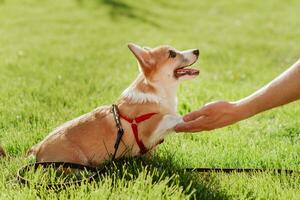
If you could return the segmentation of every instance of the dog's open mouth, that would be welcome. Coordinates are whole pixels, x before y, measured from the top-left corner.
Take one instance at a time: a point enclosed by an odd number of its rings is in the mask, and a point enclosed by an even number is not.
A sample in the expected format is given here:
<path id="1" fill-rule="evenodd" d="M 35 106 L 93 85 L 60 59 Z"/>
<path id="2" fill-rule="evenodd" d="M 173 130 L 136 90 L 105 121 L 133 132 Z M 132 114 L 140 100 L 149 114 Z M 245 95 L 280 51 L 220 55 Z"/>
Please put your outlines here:
<path id="1" fill-rule="evenodd" d="M 187 66 L 183 67 L 180 67 L 174 70 L 174 76 L 177 78 L 179 78 L 183 76 L 195 76 L 199 75 L 200 71 L 197 69 L 191 68 Z"/>

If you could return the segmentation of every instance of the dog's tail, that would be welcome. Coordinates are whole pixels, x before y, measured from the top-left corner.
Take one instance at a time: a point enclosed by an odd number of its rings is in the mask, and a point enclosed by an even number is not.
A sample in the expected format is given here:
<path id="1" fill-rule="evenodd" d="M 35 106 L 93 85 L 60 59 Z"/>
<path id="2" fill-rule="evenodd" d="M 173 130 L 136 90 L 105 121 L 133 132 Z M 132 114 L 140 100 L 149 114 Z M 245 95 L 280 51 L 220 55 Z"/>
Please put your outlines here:
<path id="1" fill-rule="evenodd" d="M 26 152 L 27 156 L 31 157 L 35 157 L 36 155 L 36 148 L 37 150 L 36 146 L 38 145 L 36 145 L 34 146 Z M 0 146 L 0 158 L 6 157 L 6 154 L 4 149 L 2 149 L 4 148 Z"/>
<path id="2" fill-rule="evenodd" d="M 3 157 L 7 156 L 6 155 L 6 154 L 3 148 L 0 146 L 0 158 Z"/>

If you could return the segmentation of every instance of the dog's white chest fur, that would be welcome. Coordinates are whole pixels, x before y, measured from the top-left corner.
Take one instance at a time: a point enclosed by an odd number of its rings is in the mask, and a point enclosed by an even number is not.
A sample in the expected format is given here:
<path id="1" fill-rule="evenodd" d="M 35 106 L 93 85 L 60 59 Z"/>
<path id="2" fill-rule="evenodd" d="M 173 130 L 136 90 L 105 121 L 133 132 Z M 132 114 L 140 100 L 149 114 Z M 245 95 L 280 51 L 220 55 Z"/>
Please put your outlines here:
<path id="1" fill-rule="evenodd" d="M 141 92 L 134 89 L 130 87 L 129 87 L 122 93 L 122 97 L 123 96 L 129 99 L 131 103 L 136 103 L 141 104 L 149 102 L 159 103 L 161 100 L 162 99 L 158 96 L 154 94 Z"/>
<path id="2" fill-rule="evenodd" d="M 177 101 L 176 94 L 175 92 L 171 92 L 169 93 L 174 94 L 169 96 L 169 98 L 163 98 L 158 95 L 154 94 L 141 92 L 130 86 L 130 87 L 125 90 L 122 95 L 122 96 L 127 98 L 130 99 L 130 102 L 135 103 L 150 103 L 148 102 L 161 104 L 165 107 L 169 107 L 168 108 L 172 113 L 176 113 Z M 174 114 L 167 114 L 162 118 L 154 132 L 149 139 L 148 144 L 147 146 L 151 148 L 153 146 L 158 142 L 164 138 L 167 134 L 173 131 L 175 126 L 179 123 L 182 123 L 183 121 L 182 117 L 178 115 Z"/>

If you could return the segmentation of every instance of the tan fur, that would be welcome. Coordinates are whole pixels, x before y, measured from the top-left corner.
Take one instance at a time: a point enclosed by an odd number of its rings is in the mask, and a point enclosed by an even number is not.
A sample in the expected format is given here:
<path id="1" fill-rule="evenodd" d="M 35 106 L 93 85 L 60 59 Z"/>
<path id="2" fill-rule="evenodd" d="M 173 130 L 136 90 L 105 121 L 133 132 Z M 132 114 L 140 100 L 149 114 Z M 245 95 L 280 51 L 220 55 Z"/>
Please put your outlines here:
<path id="1" fill-rule="evenodd" d="M 143 95 L 150 94 L 154 96 L 159 96 L 162 100 L 159 102 L 150 102 L 136 103 L 132 98 L 123 95 L 116 101 L 121 114 L 125 115 L 132 118 L 148 113 L 153 112 L 158 113 L 146 121 L 138 124 L 139 136 L 148 149 L 154 148 L 163 135 L 157 129 L 158 126 L 163 127 L 163 117 L 169 115 L 171 116 L 176 115 L 176 88 L 178 80 L 173 77 L 164 78 L 167 68 L 171 73 L 177 67 L 184 64 L 183 55 L 178 55 L 177 61 L 168 58 L 171 47 L 166 46 L 148 50 L 142 50 L 139 46 L 128 46 L 136 57 L 140 66 L 141 73 L 135 81 L 128 87 L 143 97 Z M 51 133 L 42 141 L 31 149 L 28 153 L 36 156 L 37 161 L 58 161 L 79 163 L 84 165 L 97 166 L 109 157 L 114 151 L 114 145 L 117 131 L 109 105 L 97 108 L 93 111 L 66 123 L 56 129 Z M 118 150 L 117 157 L 124 156 L 138 156 L 140 150 L 133 136 L 130 124 L 126 120 L 121 120 L 125 134 L 123 135 L 121 144 Z M 166 130 L 162 129 L 162 133 L 168 130 L 169 126 Z M 190 62 L 191 63 L 195 62 L 196 58 Z M 154 132 L 158 136 L 153 136 Z M 167 84 L 162 86 L 159 84 Z"/>

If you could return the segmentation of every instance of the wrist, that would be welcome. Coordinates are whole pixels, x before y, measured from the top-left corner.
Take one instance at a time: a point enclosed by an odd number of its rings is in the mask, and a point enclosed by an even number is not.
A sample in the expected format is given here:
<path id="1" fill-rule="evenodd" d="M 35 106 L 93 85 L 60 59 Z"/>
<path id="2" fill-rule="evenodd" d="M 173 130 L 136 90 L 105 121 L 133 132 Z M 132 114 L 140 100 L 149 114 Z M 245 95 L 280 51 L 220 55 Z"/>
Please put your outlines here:
<path id="1" fill-rule="evenodd" d="M 232 102 L 232 104 L 235 110 L 236 116 L 236 120 L 239 121 L 250 117 L 256 114 L 256 110 L 254 106 L 251 103 L 244 100 L 238 100 L 240 101 Z"/>

